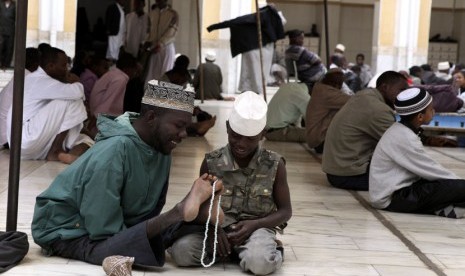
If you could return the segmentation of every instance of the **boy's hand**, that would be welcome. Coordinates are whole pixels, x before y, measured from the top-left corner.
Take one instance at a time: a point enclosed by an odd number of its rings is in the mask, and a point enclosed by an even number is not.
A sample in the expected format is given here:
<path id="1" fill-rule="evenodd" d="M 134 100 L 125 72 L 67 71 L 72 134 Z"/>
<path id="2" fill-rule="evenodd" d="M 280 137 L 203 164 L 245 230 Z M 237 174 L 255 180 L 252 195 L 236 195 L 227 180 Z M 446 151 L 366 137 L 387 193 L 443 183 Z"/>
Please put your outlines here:
<path id="1" fill-rule="evenodd" d="M 232 231 L 228 233 L 228 238 L 230 243 L 233 245 L 237 246 L 243 244 L 244 241 L 250 237 L 250 236 L 254 231 L 258 229 L 257 221 L 253 220 L 245 220 L 239 222 L 233 226 L 230 227 Z"/>
<path id="2" fill-rule="evenodd" d="M 231 247 L 229 242 L 227 236 L 226 232 L 220 227 L 218 227 L 217 238 L 217 255 L 221 257 L 221 258 L 225 258 L 231 254 Z M 210 253 L 213 253 L 213 249 L 214 243 L 213 245 L 214 239 L 214 227 L 213 225 L 210 229 L 209 227 L 208 239 L 209 243 Z"/>

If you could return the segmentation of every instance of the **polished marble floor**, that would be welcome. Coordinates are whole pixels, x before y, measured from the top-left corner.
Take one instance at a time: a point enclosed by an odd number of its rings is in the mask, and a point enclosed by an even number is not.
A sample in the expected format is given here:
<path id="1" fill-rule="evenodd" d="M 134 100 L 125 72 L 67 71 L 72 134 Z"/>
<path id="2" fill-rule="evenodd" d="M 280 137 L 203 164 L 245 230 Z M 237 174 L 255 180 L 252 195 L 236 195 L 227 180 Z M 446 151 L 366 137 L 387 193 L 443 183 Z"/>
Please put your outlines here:
<path id="1" fill-rule="evenodd" d="M 293 215 L 285 232 L 280 238 L 285 246 L 285 262 L 276 275 L 419 275 L 465 275 L 465 220 L 454 220 L 433 216 L 391 213 L 374 210 L 366 204 L 367 193 L 339 190 L 329 186 L 321 169 L 318 157 L 299 144 L 270 142 L 264 141 L 265 146 L 280 153 L 286 158 L 288 179 L 293 207 Z M 57 174 L 67 166 L 57 162 L 35 161 L 22 161 L 19 200 L 18 230 L 26 232 L 29 236 L 30 250 L 24 260 L 4 275 L 105 275 L 101 267 L 77 261 L 42 255 L 38 246 L 34 244 L 30 235 L 30 227 L 35 197 L 48 186 Z M 197 175 L 205 153 L 226 144 L 225 123 L 233 102 L 207 101 L 199 105 L 207 111 L 218 116 L 217 123 L 203 138 L 188 138 L 182 142 L 174 152 L 168 201 L 165 208 L 170 208 L 186 194 Z M 209 269 L 199 268 L 182 269 L 174 266 L 169 257 L 164 268 L 147 270 L 141 269 L 135 270 L 133 275 L 245 275 L 236 264 L 218 264 Z M 462 177 L 465 177 L 465 150 L 431 148 L 427 150 L 442 164 Z M 9 152 L 3 149 L 0 153 L 0 230 L 5 230 L 8 182 Z"/>

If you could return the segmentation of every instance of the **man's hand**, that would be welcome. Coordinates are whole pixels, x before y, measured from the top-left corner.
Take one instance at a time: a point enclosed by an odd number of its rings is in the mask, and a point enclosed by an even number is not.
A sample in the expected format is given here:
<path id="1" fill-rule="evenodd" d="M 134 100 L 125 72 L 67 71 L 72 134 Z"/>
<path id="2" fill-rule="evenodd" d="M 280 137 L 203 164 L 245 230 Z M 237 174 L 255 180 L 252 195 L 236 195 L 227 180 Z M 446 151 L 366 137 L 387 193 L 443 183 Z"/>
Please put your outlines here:
<path id="1" fill-rule="evenodd" d="M 257 221 L 253 220 L 245 220 L 239 222 L 231 227 L 232 231 L 228 233 L 228 239 L 231 244 L 235 246 L 238 246 L 244 243 L 250 236 L 254 231 L 258 229 Z"/>
<path id="2" fill-rule="evenodd" d="M 66 78 L 66 82 L 68 83 L 72 83 L 79 82 L 80 80 L 80 79 L 77 75 L 72 73 L 68 73 Z"/>
<path id="3" fill-rule="evenodd" d="M 429 136 L 431 137 L 427 137 L 424 141 L 424 146 L 441 147 L 456 147 L 458 146 L 457 141 L 443 137 L 437 136 Z"/>
<path id="4" fill-rule="evenodd" d="M 217 255 L 222 258 L 228 257 L 231 253 L 231 247 L 228 240 L 226 232 L 220 227 L 218 227 L 217 238 Z M 209 253 L 213 253 L 214 243 L 213 245 L 214 239 L 214 227 L 213 225 L 209 228 L 208 237 L 208 243 Z"/>
<path id="5" fill-rule="evenodd" d="M 152 52 L 155 53 L 155 54 L 160 52 L 162 48 L 162 44 L 159 43 L 152 48 Z"/>

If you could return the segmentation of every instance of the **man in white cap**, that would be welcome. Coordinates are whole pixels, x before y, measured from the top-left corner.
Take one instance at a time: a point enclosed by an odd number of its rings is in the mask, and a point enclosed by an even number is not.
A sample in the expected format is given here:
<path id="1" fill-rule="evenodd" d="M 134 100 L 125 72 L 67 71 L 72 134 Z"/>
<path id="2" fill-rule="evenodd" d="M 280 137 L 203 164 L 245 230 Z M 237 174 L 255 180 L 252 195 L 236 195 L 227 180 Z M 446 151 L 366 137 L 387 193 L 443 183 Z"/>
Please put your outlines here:
<path id="1" fill-rule="evenodd" d="M 195 89 L 196 93 L 196 98 L 199 99 L 201 98 L 200 84 L 200 80 L 201 68 L 204 70 L 202 72 L 203 76 L 203 93 L 204 99 L 210 99 L 223 100 L 222 91 L 222 83 L 223 81 L 221 69 L 219 66 L 214 63 L 216 59 L 216 53 L 212 51 L 208 51 L 206 55 L 205 60 L 206 62 L 199 65 L 196 71 L 193 81 L 193 85 Z"/>
<path id="2" fill-rule="evenodd" d="M 46 190 L 37 197 L 32 224 L 32 235 L 35 241 L 49 255 L 54 255 L 101 265 L 105 258 L 115 255 L 122 255 L 135 258 L 135 263 L 148 266 L 163 266 L 165 259 L 165 246 L 169 243 L 170 233 L 184 221 L 202 220 L 208 205 L 201 205 L 213 194 L 211 183 L 214 178 L 205 174 L 195 181 L 190 192 L 183 200 L 170 210 L 160 214 L 165 202 L 168 186 L 171 161 L 170 153 L 186 136 L 186 126 L 190 123 L 194 104 L 194 92 L 183 90 L 180 86 L 153 81 L 148 84 L 147 92 L 142 100 L 142 114 L 126 113 L 118 117 L 99 116 L 98 121 L 99 132 L 96 139 L 96 144 L 85 154 L 60 174 Z M 220 191 L 223 185 L 219 181 L 216 190 Z"/>
<path id="3" fill-rule="evenodd" d="M 283 260 L 280 241 L 276 240 L 276 231 L 282 230 L 292 215 L 292 210 L 287 181 L 285 163 L 283 157 L 276 153 L 265 149 L 260 146 L 260 141 L 263 137 L 266 120 L 267 105 L 262 98 L 253 92 L 249 91 L 243 93 L 236 99 L 233 110 L 227 123 L 228 140 L 229 144 L 206 155 L 200 170 L 201 174 L 208 173 L 214 175 L 223 180 L 224 193 L 221 199 L 221 206 L 225 214 L 225 221 L 218 230 L 218 256 L 223 258 L 231 256 L 238 256 L 241 268 L 256 275 L 265 275 L 273 272 L 280 268 Z M 196 229 L 192 225 L 185 230 L 188 234 L 175 241 L 170 252 L 173 259 L 179 266 L 199 266 L 202 253 L 202 243 L 205 231 L 203 226 Z M 211 259 L 212 253 L 207 257 Z"/>
<path id="4" fill-rule="evenodd" d="M 345 51 L 345 46 L 342 44 L 338 44 L 335 46 L 334 53 L 338 53 L 343 55 Z"/>
<path id="5" fill-rule="evenodd" d="M 451 218 L 462 218 L 465 214 L 465 181 L 439 164 L 426 153 L 421 140 L 421 125 L 427 124 L 432 120 L 434 113 L 431 95 L 425 89 L 411 88 L 400 93 L 395 100 L 395 110 L 400 116 L 400 121 L 393 124 L 384 134 L 375 149 L 371 163 L 369 177 L 369 191 L 371 203 L 375 208 L 396 212 L 434 214 Z"/>
<path id="6" fill-rule="evenodd" d="M 450 70 L 450 65 L 448 61 L 443 61 L 445 62 L 439 62 L 437 67 L 438 69 L 439 70 L 435 73 L 437 77 L 446 81 L 449 81 L 451 78 L 452 77 L 449 72 Z"/>

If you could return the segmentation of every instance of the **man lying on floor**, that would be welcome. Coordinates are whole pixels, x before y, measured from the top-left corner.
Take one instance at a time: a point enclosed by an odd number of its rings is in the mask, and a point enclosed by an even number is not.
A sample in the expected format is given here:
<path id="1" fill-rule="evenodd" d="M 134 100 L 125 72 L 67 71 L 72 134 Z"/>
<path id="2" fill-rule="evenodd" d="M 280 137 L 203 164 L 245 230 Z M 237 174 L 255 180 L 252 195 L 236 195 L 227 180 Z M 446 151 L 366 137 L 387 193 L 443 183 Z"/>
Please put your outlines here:
<path id="1" fill-rule="evenodd" d="M 400 93 L 397 97 L 395 103 L 396 112 L 400 115 L 400 122 L 396 122 L 386 131 L 377 145 L 372 158 L 369 175 L 369 188 L 370 200 L 373 207 L 395 212 L 431 214 L 453 218 L 461 218 L 465 216 L 465 181 L 443 167 L 427 155 L 420 139 L 421 125 L 428 124 L 434 116 L 432 97 L 426 90 L 418 88 L 410 88 Z"/>

